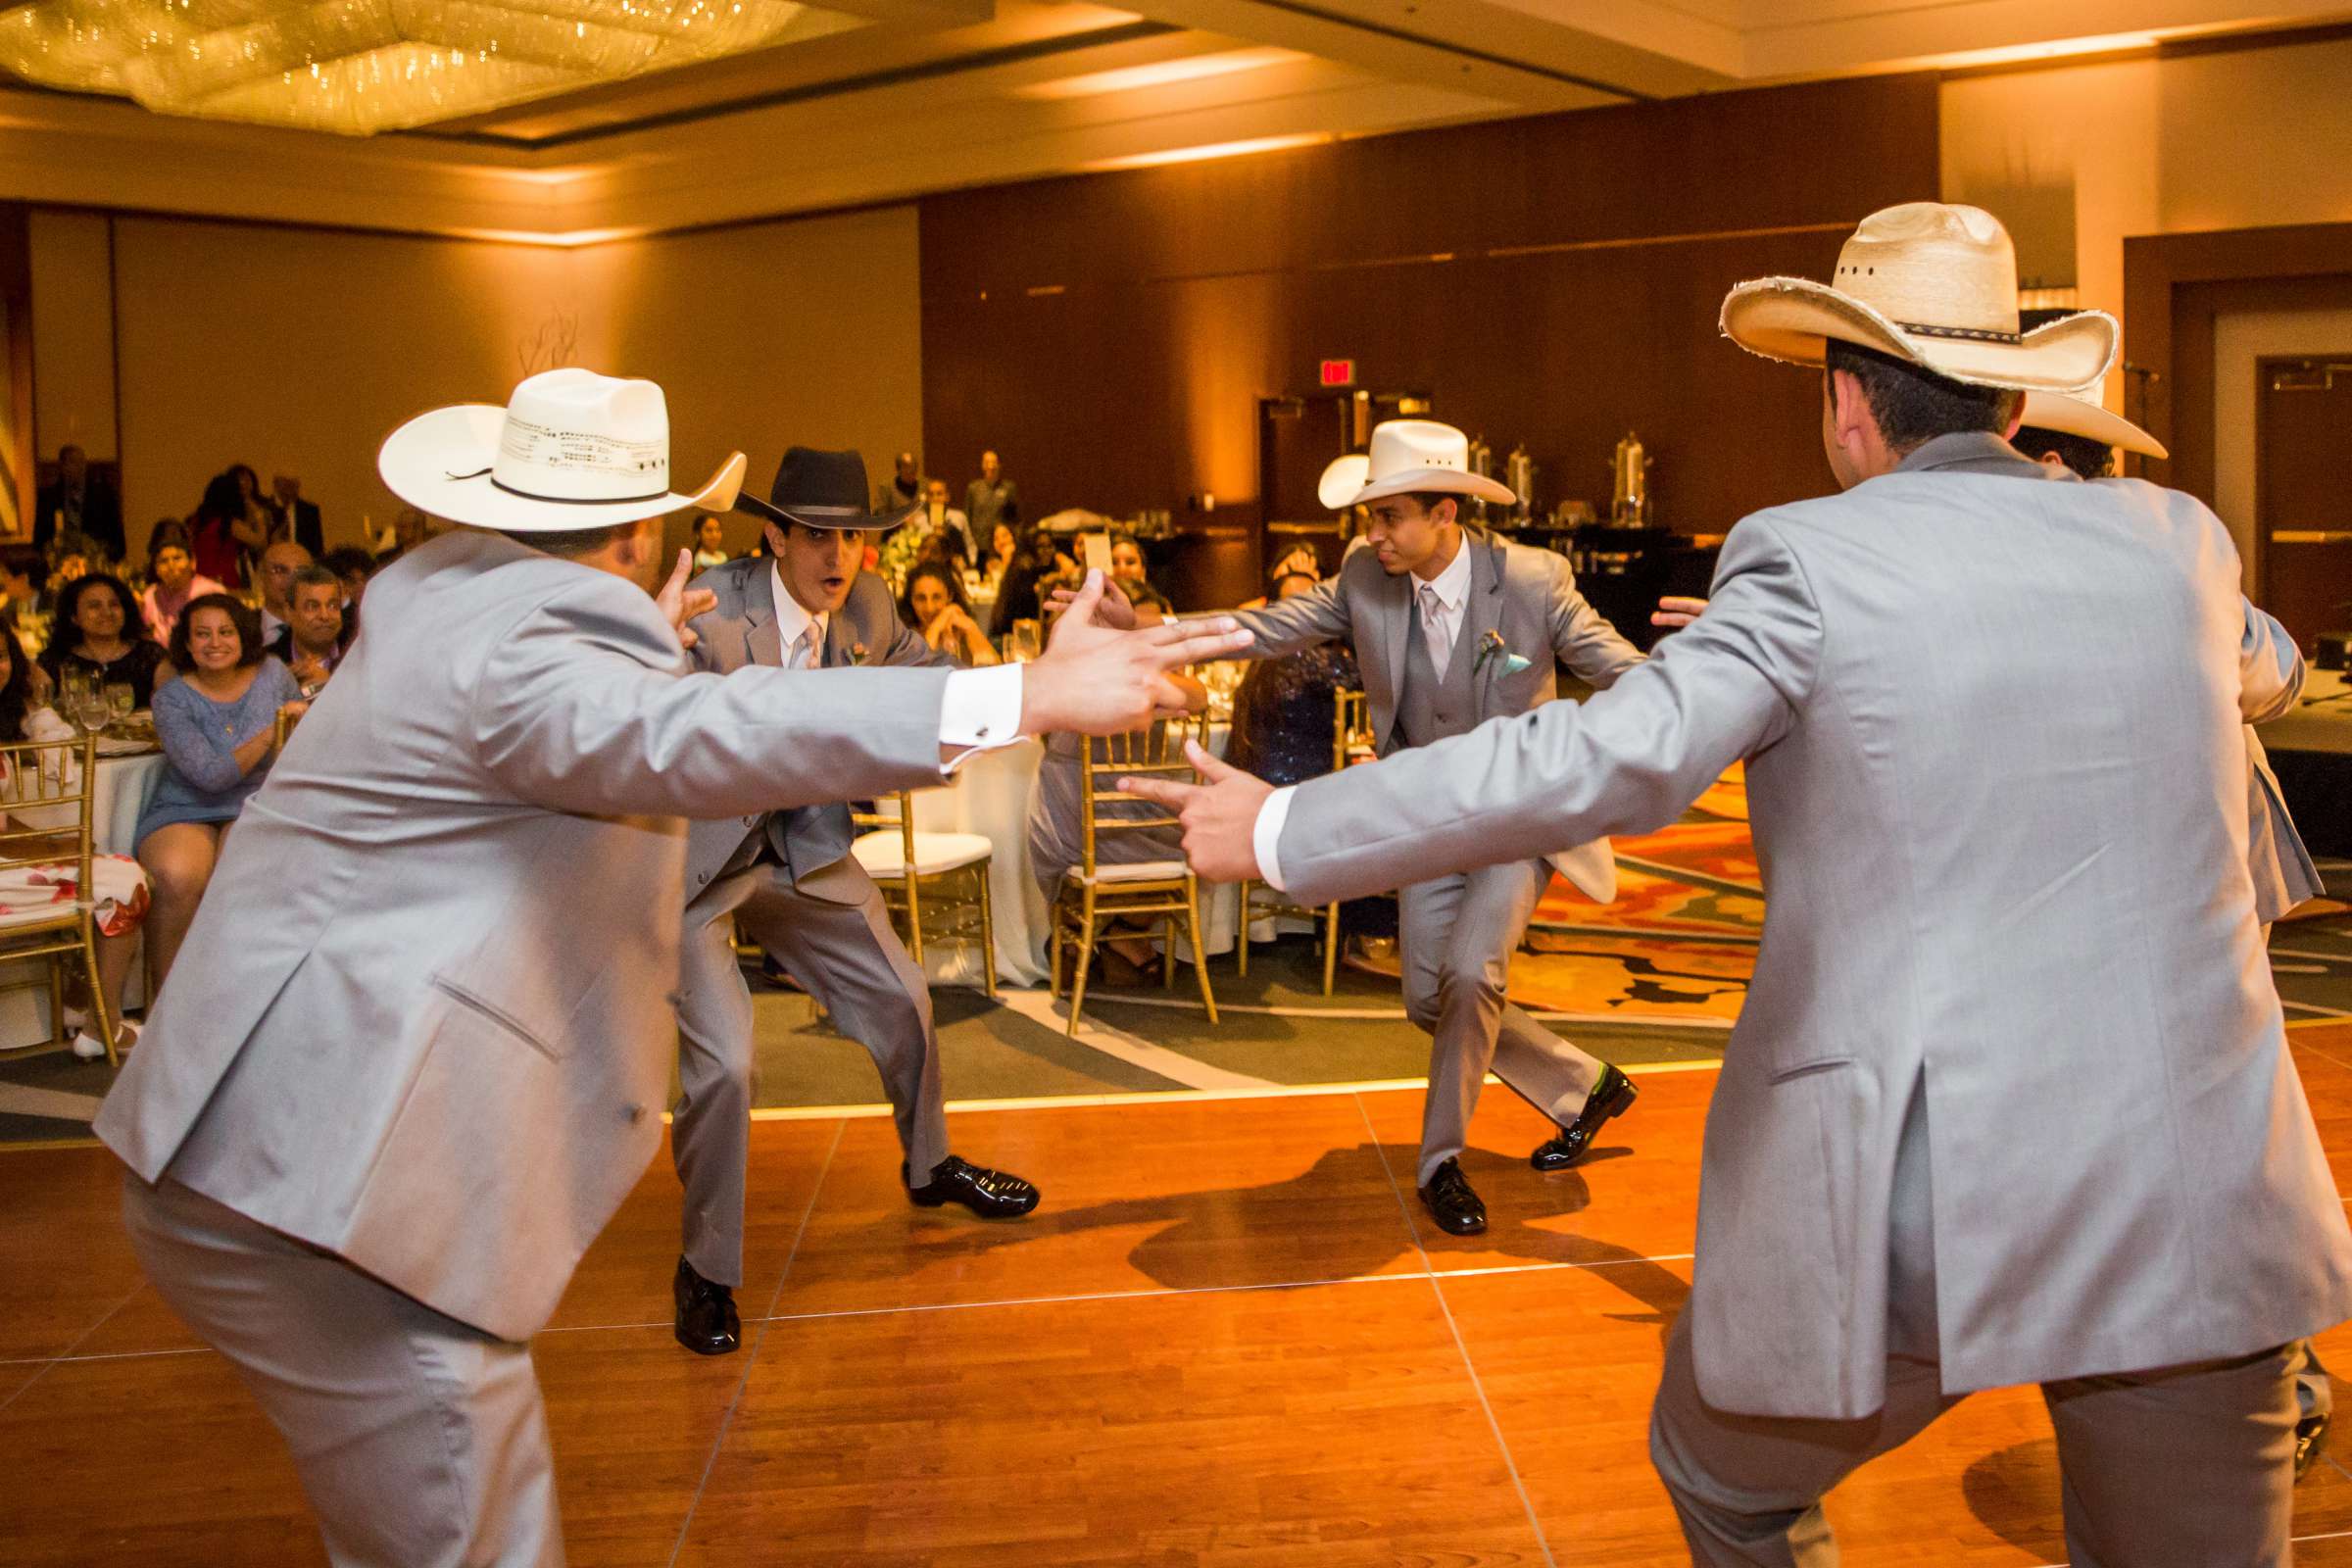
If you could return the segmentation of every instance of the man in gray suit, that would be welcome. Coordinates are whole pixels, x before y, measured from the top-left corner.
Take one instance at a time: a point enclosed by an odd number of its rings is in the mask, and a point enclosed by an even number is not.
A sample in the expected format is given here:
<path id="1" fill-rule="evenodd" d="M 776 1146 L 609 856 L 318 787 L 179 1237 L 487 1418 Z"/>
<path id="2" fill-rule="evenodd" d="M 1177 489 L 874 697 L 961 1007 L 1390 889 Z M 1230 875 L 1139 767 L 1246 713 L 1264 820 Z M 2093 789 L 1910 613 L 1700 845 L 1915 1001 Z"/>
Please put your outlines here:
<path id="1" fill-rule="evenodd" d="M 1254 638 L 1251 657 L 1278 658 L 1334 640 L 1353 643 L 1380 755 L 1465 733 L 1490 718 L 1528 713 L 1558 697 L 1556 666 L 1562 663 L 1593 687 L 1607 688 L 1644 657 L 1583 600 L 1564 558 L 1467 528 L 1458 519 L 1464 499 L 1512 505 L 1509 488 L 1468 470 L 1468 441 L 1458 429 L 1435 421 L 1396 419 L 1373 430 L 1362 487 L 1342 504 L 1367 508 L 1366 547 L 1350 553 L 1336 575 L 1311 591 L 1237 616 Z M 1584 1155 L 1601 1125 L 1631 1106 L 1637 1092 L 1629 1078 L 1542 1026 L 1506 999 L 1508 966 L 1554 867 L 1601 904 L 1614 898 L 1614 867 L 1604 842 L 1550 858 L 1538 856 L 1409 881 L 1398 890 L 1403 997 L 1409 1018 L 1433 1038 L 1416 1185 L 1422 1201 L 1444 1231 L 1466 1236 L 1486 1229 L 1486 1209 L 1458 1164 L 1473 1112 L 1489 1070 L 1557 1124 L 1557 1132 L 1529 1157 L 1537 1170 L 1563 1170 Z M 1115 622 L 1124 600 L 1115 591 L 1104 602 Z"/>
<path id="2" fill-rule="evenodd" d="M 1834 1562 L 1819 1499 L 1845 1473 L 1911 1437 L 1970 1390 L 2039 1382 L 2058 1435 L 2069 1552 L 2078 1565 L 2289 1561 L 2293 1343 L 2352 1314 L 2352 1239 L 2285 1042 L 2247 870 L 2244 725 L 2291 702 L 2302 673 L 2292 643 L 2243 601 L 2228 530 L 2195 500 L 2133 481 L 2082 482 L 2008 448 L 2021 389 L 2066 390 L 2097 380 L 2114 358 L 2115 323 L 2096 312 L 2021 334 L 2008 236 L 1979 210 L 1914 203 L 1870 218 L 1841 252 L 1836 286 L 1781 278 L 1741 285 L 1725 304 L 1725 331 L 1760 354 L 1824 365 L 1823 440 L 1843 494 L 1753 514 L 1729 535 L 1706 614 L 1605 693 L 1279 793 L 1213 763 L 1209 787 L 1146 791 L 1180 808 L 1202 875 L 1263 874 L 1310 903 L 1672 819 L 1732 761 L 1743 758 L 1769 906 L 1755 978 L 1726 1057 L 1706 1127 L 1692 1297 L 1674 1328 L 1652 1420 L 1652 1452 L 1697 1560 L 1713 1565 Z"/>
<path id="3" fill-rule="evenodd" d="M 172 1309 L 229 1361 L 285 1438 L 335 1564 L 389 1568 L 560 1565 L 563 1554 L 545 1420 L 526 1345 L 656 1148 L 672 1052 L 686 815 L 739 812 L 936 781 L 953 760 L 1037 725 L 1122 730 L 1173 697 L 1161 668 L 1213 654 L 1148 630 L 1121 644 L 1064 640 L 1012 690 L 977 671 L 685 672 L 686 557 L 656 603 L 664 514 L 731 503 L 743 458 L 692 496 L 669 492 L 667 419 L 660 387 L 565 368 L 523 381 L 508 409 L 467 405 L 421 416 L 387 440 L 378 466 L 395 495 L 466 527 L 413 551 L 370 582 L 370 625 L 241 816 L 140 1046 L 100 1111 L 96 1132 L 129 1165 L 124 1217 L 146 1275 Z"/>
<path id="4" fill-rule="evenodd" d="M 927 981 L 895 935 L 880 890 L 850 854 L 855 835 L 849 808 L 837 802 L 693 823 L 688 838 L 685 931 L 679 1006 L 681 1098 L 672 1120 L 672 1153 L 685 1192 L 683 1251 L 673 1279 L 676 1339 L 700 1354 L 729 1353 L 741 1344 L 738 1308 L 753 1072 L 753 1007 L 731 940 L 738 923 L 826 1008 L 836 1028 L 868 1049 L 894 1107 L 911 1201 L 932 1208 L 953 1200 L 989 1219 L 1027 1215 L 1040 1199 L 1030 1182 L 963 1161 L 949 1151 L 936 1036 Z M 691 622 L 695 667 L 725 673 L 741 668 L 956 667 L 901 620 L 885 584 L 860 569 L 867 530 L 894 525 L 904 513 L 867 514 L 865 468 L 858 453 L 793 448 L 785 454 L 768 500 L 741 496 L 738 507 L 763 517 L 768 556 L 727 563 L 695 580 L 716 603 Z"/>

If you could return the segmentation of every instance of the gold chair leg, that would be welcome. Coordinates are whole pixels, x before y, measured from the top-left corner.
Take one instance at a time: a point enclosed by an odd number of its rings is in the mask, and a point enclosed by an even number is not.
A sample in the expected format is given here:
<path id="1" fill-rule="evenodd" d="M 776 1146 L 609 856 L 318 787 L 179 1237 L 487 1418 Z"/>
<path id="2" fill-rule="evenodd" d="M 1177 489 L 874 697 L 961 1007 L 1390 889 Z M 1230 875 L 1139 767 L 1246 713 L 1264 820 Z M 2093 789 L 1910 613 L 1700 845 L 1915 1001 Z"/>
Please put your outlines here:
<path id="1" fill-rule="evenodd" d="M 1173 991 L 1176 937 L 1176 917 L 1172 912 L 1163 917 L 1161 928 L 1161 939 L 1163 955 L 1162 971 L 1162 981 L 1163 991 Z"/>
<path id="2" fill-rule="evenodd" d="M 1186 923 L 1197 975 L 1208 1021 L 1213 1027 L 1219 1021 L 1202 948 L 1200 908 L 1197 880 L 1188 872 L 1187 879 L 1187 899 L 1189 909 Z"/>
<path id="3" fill-rule="evenodd" d="M 991 861 L 984 858 L 977 866 L 984 986 L 987 997 L 994 1002 L 997 997 L 996 957 L 994 940 L 991 883 Z"/>
<path id="4" fill-rule="evenodd" d="M 1061 994 L 1061 966 L 1064 931 L 1065 904 L 1058 890 L 1049 907 L 1049 954 L 1050 969 L 1049 980 L 1050 996 L 1057 1002 Z"/>
<path id="5" fill-rule="evenodd" d="M 1336 966 L 1341 938 L 1340 933 L 1340 905 L 1336 902 L 1326 906 L 1326 933 L 1324 958 L 1323 995 L 1328 998 L 1335 994 Z"/>
<path id="6" fill-rule="evenodd" d="M 1079 1020 L 1096 935 L 1095 924 L 1096 890 L 1090 886 L 1084 889 L 1079 942 L 1075 956 L 1066 1035 L 1074 1038 Z"/>
<path id="7" fill-rule="evenodd" d="M 1236 939 L 1237 973 L 1246 978 L 1249 969 L 1250 914 L 1250 879 L 1243 879 L 1238 886 L 1239 897 Z"/>
<path id="8" fill-rule="evenodd" d="M 82 951 L 87 970 L 90 993 L 90 1016 L 98 1038 L 104 1046 L 110 1067 L 120 1067 L 120 1055 L 116 1040 L 116 1022 L 111 1014 L 100 978 L 94 918 L 85 914 L 81 927 Z"/>
<path id="9" fill-rule="evenodd" d="M 923 949 L 917 886 L 919 880 L 910 865 L 905 880 L 908 936 L 909 955 L 918 969 L 923 965 Z"/>
<path id="10" fill-rule="evenodd" d="M 48 974 L 51 1000 L 52 1033 L 51 1046 L 67 1044 L 70 1038 L 66 1031 L 62 957 L 60 954 L 52 953 L 47 956 Z"/>

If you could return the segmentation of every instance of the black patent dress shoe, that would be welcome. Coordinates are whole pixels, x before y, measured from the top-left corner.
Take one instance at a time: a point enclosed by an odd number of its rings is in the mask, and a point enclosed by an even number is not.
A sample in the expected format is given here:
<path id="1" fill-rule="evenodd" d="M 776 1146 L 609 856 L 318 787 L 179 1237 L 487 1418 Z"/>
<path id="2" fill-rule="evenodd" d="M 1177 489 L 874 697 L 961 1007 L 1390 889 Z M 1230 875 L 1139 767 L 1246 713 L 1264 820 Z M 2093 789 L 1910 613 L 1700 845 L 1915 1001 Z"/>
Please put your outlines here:
<path id="1" fill-rule="evenodd" d="M 1448 1158 L 1437 1170 L 1428 1185 L 1419 1189 L 1419 1197 L 1441 1229 L 1451 1235 L 1465 1236 L 1483 1233 L 1487 1228 L 1487 1215 L 1483 1203 L 1461 1171 L 1457 1159 Z"/>
<path id="2" fill-rule="evenodd" d="M 975 1166 L 951 1153 L 932 1170 L 928 1181 L 918 1188 L 909 1184 L 909 1200 L 919 1207 L 938 1207 L 950 1202 L 960 1203 L 984 1219 L 1009 1219 L 1024 1216 L 1036 1208 L 1041 1196 L 1036 1186 L 1010 1173 Z M 908 1179 L 907 1167 L 902 1163 L 902 1181 Z"/>
<path id="3" fill-rule="evenodd" d="M 1552 1172 L 1570 1168 L 1588 1152 L 1592 1141 L 1606 1122 L 1630 1109 L 1639 1094 L 1637 1086 L 1619 1069 L 1604 1064 L 1603 1073 L 1575 1120 L 1561 1127 L 1557 1136 L 1537 1148 L 1530 1155 L 1530 1164 L 1539 1171 Z"/>
<path id="4" fill-rule="evenodd" d="M 2325 1448 L 2330 1425 L 2330 1416 L 2325 1412 L 2305 1416 L 2298 1420 L 2295 1429 L 2294 1470 L 2296 1482 L 2300 1482 Z"/>
<path id="5" fill-rule="evenodd" d="M 674 1334 L 679 1344 L 700 1355 L 717 1355 L 732 1352 L 740 1347 L 740 1320 L 730 1288 L 705 1279 L 682 1256 L 672 1282 L 675 1305 Z"/>

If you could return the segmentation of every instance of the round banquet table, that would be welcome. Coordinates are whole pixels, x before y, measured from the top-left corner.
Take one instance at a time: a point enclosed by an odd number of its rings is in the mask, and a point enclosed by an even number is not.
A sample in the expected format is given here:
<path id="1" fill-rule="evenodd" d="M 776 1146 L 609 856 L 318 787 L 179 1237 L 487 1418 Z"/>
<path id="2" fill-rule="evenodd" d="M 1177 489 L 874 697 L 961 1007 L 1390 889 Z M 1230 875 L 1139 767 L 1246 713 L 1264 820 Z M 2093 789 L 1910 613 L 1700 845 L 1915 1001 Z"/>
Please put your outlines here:
<path id="1" fill-rule="evenodd" d="M 93 848 L 97 854 L 134 855 L 137 820 L 163 770 L 162 751 L 149 747 L 99 758 L 92 808 Z M 0 964 L 0 1049 L 14 1049 L 37 1044 L 52 1038 L 45 960 L 35 958 Z M 28 826 L 72 828 L 73 808 L 20 808 L 10 814 Z M 124 1005 L 135 1008 L 144 1004 L 144 965 L 134 961 L 125 987 Z"/>
<path id="2" fill-rule="evenodd" d="M 912 793 L 916 831 L 968 833 L 986 837 L 993 847 L 990 874 L 998 976 L 1001 982 L 1028 986 L 1046 984 L 1050 911 L 1036 884 L 1028 844 L 1027 817 L 1045 754 L 1043 741 L 1027 737 L 1015 744 L 976 755 L 963 763 L 950 784 Z M 1232 952 L 1239 906 L 1238 888 L 1229 883 L 1201 887 L 1203 952 L 1212 956 Z M 926 943 L 923 967 L 932 984 L 981 986 L 975 942 Z M 1209 749 L 1222 756 L 1230 730 L 1222 723 L 1211 726 Z M 1180 959 L 1190 956 L 1180 944 Z"/>

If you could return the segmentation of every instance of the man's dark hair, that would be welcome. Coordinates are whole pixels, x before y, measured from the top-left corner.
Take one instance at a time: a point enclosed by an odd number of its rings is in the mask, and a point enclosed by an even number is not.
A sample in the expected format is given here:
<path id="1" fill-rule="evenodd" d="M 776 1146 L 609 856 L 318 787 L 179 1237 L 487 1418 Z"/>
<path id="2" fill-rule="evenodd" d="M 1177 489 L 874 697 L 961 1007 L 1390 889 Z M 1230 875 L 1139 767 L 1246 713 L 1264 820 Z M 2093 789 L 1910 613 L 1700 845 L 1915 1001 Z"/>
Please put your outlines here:
<path id="1" fill-rule="evenodd" d="M 195 612 L 204 610 L 220 610 L 227 614 L 239 637 L 240 649 L 238 667 L 247 667 L 259 662 L 266 651 L 261 641 L 258 613 L 226 592 L 199 595 L 186 605 L 172 630 L 168 647 L 168 655 L 172 664 L 183 674 L 191 673 L 197 667 L 190 649 L 190 634 Z"/>
<path id="2" fill-rule="evenodd" d="M 1450 501 L 1456 504 L 1455 517 L 1457 521 L 1466 521 L 1466 497 L 1453 492 L 1406 492 L 1405 499 L 1411 500 L 1426 514 L 1434 511 L 1438 503 Z"/>
<path id="3" fill-rule="evenodd" d="M 2115 448 L 2089 437 L 2027 425 L 2020 428 L 2011 443 L 2022 455 L 2038 460 L 2045 454 L 2056 456 L 2067 468 L 2085 480 L 2112 477 L 2115 472 Z"/>
<path id="4" fill-rule="evenodd" d="M 1969 432 L 2002 433 L 2022 401 L 2022 392 L 1962 384 L 1884 352 L 1832 339 L 1826 343 L 1825 377 L 1843 369 L 1858 381 L 1886 447 L 1903 455 L 1927 441 L 1945 434 Z"/>
<path id="5" fill-rule="evenodd" d="M 596 553 L 633 532 L 638 524 L 633 521 L 597 528 L 544 532 L 516 531 L 503 532 L 503 536 L 528 548 L 565 560 L 576 560 Z"/>
<path id="6" fill-rule="evenodd" d="M 288 587 L 288 598 L 289 604 L 295 592 L 306 586 L 321 586 L 334 589 L 339 595 L 342 587 L 341 579 L 334 570 L 320 564 L 312 564 L 297 569 L 290 580 Z"/>
<path id="7" fill-rule="evenodd" d="M 375 558 L 363 549 L 350 545 L 329 550 L 318 564 L 334 573 L 339 578 L 355 575 L 365 578 L 373 574 L 376 564 Z"/>

